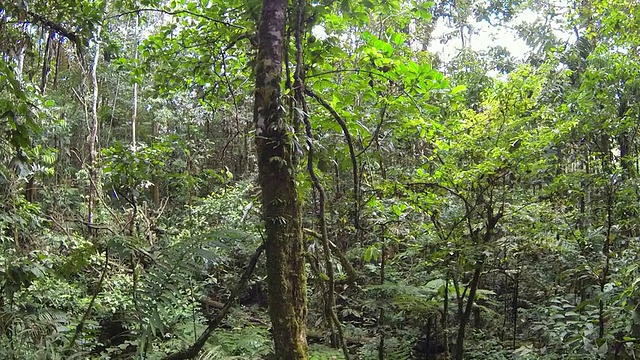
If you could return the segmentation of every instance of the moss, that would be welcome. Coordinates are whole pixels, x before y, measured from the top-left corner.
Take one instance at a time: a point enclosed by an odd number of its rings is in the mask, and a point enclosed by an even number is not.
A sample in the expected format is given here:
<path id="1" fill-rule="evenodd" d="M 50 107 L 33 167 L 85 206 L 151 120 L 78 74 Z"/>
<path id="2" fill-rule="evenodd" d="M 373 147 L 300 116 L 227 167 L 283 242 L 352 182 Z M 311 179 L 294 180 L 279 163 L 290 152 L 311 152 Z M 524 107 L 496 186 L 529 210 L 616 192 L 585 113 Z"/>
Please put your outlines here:
<path id="1" fill-rule="evenodd" d="M 273 0 L 264 2 L 259 34 L 260 44 L 256 69 L 256 86 L 254 110 L 254 119 L 256 126 L 256 146 L 258 158 L 259 180 L 262 191 L 263 214 L 265 225 L 265 247 L 267 258 L 267 282 L 269 294 L 269 312 L 271 316 L 276 359 L 288 360 L 309 359 L 306 338 L 306 287 L 300 207 L 295 179 L 296 173 L 293 160 L 293 144 L 287 129 L 281 98 L 282 62 L 287 0 Z"/>

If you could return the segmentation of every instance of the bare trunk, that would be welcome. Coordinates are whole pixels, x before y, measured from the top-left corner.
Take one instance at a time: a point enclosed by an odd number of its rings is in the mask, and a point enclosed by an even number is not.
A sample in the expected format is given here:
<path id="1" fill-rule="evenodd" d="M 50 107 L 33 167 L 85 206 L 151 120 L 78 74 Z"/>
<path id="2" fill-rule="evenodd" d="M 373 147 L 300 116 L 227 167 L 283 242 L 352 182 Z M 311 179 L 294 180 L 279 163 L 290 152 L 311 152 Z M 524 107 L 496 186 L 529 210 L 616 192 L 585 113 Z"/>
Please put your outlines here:
<path id="1" fill-rule="evenodd" d="M 43 56 L 43 62 L 41 71 L 40 88 L 40 94 L 44 96 L 45 95 L 48 76 L 50 69 L 50 51 L 52 40 L 53 35 L 53 31 L 49 31 L 45 44 Z M 28 181 L 25 192 L 25 197 L 28 202 L 32 203 L 36 201 L 37 195 L 37 188 L 35 176 L 35 172 L 28 176 Z"/>
<path id="2" fill-rule="evenodd" d="M 384 360 L 385 348 L 385 309 L 384 305 L 381 305 L 379 310 L 378 321 L 379 334 L 378 355 L 378 360 Z M 385 281 L 386 250 L 385 247 L 386 226 L 383 224 L 381 229 L 382 249 L 381 253 L 380 274 L 380 285 L 383 286 Z"/>
<path id="3" fill-rule="evenodd" d="M 460 320 L 458 331 L 455 354 L 455 360 L 462 360 L 464 351 L 464 341 L 466 326 L 469 321 L 473 307 L 473 305 L 477 291 L 480 278 L 480 275 L 482 271 L 483 263 L 479 261 L 476 264 L 474 272 L 473 277 L 469 285 L 470 289 L 465 309 Z"/>
<path id="4" fill-rule="evenodd" d="M 60 59 L 60 52 L 61 44 L 58 40 L 58 42 L 56 42 L 56 48 L 55 65 L 53 83 L 52 85 L 54 90 L 58 89 L 57 88 Z"/>
<path id="5" fill-rule="evenodd" d="M 48 75 L 50 71 L 50 51 L 52 40 L 53 35 L 53 31 L 50 31 L 47 37 L 44 50 L 43 59 L 42 71 L 41 76 L 40 90 L 41 94 L 45 94 L 47 82 L 48 78 Z"/>
<path id="6" fill-rule="evenodd" d="M 480 283 L 480 277 L 482 273 L 484 264 L 484 254 L 475 263 L 473 276 L 470 283 L 461 295 L 456 284 L 456 289 L 458 301 L 458 307 L 460 316 L 460 320 L 457 339 L 455 347 L 455 360 L 463 360 L 464 348 L 465 331 L 470 319 L 473 310 L 473 306 Z M 503 215 L 501 211 L 494 215 L 493 207 L 489 203 L 486 206 L 486 226 L 485 231 L 481 238 L 477 237 L 477 233 L 471 227 L 471 222 L 468 222 L 469 229 L 476 244 L 481 244 L 486 245 L 491 241 L 496 227 Z M 469 291 L 466 306 L 463 306 L 463 298 L 468 289 Z"/>
<path id="7" fill-rule="evenodd" d="M 131 142 L 133 151 L 135 151 L 136 145 L 136 135 L 137 115 L 138 93 L 138 84 L 135 80 L 133 84 L 132 109 Z M 139 54 L 138 53 L 138 34 L 139 20 L 139 16 L 136 12 L 135 16 L 134 43 L 134 59 L 137 67 Z"/>
<path id="8" fill-rule="evenodd" d="M 160 188 L 158 176 L 154 176 L 152 180 L 153 184 L 151 187 L 151 191 L 152 199 L 154 206 L 156 210 L 160 208 L 161 203 L 160 198 Z M 151 141 L 156 141 L 159 135 L 159 126 L 158 122 L 154 120 L 152 124 L 152 134 L 153 140 Z"/>
<path id="9" fill-rule="evenodd" d="M 90 131 L 88 140 L 89 152 L 89 187 L 87 225 L 90 234 L 93 234 L 93 223 L 94 219 L 95 205 L 99 190 L 100 173 L 99 168 L 97 163 L 98 159 L 98 144 L 99 130 L 98 103 L 99 93 L 97 75 L 97 70 L 99 62 L 100 50 L 100 33 L 101 27 L 98 27 L 95 37 L 95 51 L 90 76 L 92 86 L 91 107 L 91 118 Z"/>
<path id="10" fill-rule="evenodd" d="M 27 48 L 27 40 L 25 39 L 18 44 L 17 56 L 17 60 L 16 73 L 18 78 L 22 78 L 23 74 L 25 57 Z"/>

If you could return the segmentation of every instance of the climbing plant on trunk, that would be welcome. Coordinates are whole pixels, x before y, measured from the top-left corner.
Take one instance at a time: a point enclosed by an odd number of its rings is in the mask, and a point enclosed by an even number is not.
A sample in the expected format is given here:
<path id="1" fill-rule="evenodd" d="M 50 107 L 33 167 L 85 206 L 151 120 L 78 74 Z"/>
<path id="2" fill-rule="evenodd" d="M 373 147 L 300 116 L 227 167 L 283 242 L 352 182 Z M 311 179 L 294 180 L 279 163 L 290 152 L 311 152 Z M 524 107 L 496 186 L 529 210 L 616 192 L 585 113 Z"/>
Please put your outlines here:
<path id="1" fill-rule="evenodd" d="M 271 316 L 276 359 L 308 359 L 307 351 L 305 322 L 306 314 L 306 281 L 305 277 L 300 207 L 295 178 L 294 153 L 295 149 L 293 133 L 290 126 L 286 123 L 281 98 L 281 87 L 287 4 L 287 0 L 264 0 L 259 30 L 259 47 L 255 70 L 256 86 L 254 109 L 254 118 L 256 129 L 256 145 L 259 173 L 259 181 L 262 192 L 263 217 L 266 233 L 265 246 L 267 258 L 267 280 L 269 295 L 269 315 Z"/>

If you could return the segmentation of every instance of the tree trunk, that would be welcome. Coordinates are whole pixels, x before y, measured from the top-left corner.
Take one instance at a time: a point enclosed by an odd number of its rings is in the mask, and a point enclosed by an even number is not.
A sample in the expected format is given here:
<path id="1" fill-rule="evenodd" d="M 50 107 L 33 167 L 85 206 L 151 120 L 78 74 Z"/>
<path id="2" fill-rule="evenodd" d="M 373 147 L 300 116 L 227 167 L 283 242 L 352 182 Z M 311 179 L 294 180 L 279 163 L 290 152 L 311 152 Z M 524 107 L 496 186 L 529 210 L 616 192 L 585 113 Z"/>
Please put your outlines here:
<path id="1" fill-rule="evenodd" d="M 264 0 L 259 31 L 259 46 L 255 72 L 256 76 L 256 88 L 254 108 L 254 120 L 256 128 L 256 146 L 266 234 L 265 247 L 267 258 L 267 282 L 269 293 L 269 312 L 272 324 L 276 360 L 285 360 L 308 359 L 306 337 L 306 280 L 304 268 L 303 241 L 302 237 L 300 207 L 295 179 L 293 135 L 285 121 L 281 98 L 281 93 L 284 35 L 286 22 L 287 0 Z"/>
<path id="2" fill-rule="evenodd" d="M 158 210 L 161 206 L 160 193 L 160 180 L 158 176 L 153 176 L 152 181 L 151 191 L 152 201 L 154 205 L 154 210 Z M 159 125 L 158 121 L 154 119 L 152 125 L 152 143 L 157 141 L 159 134 Z"/>
<path id="3" fill-rule="evenodd" d="M 138 97 L 138 79 L 133 83 L 132 90 L 133 95 L 132 98 L 132 105 L 131 128 L 131 142 L 134 153 L 136 149 L 136 133 L 137 119 L 138 111 L 137 113 Z M 138 37 L 139 19 L 139 15 L 137 12 L 135 15 L 134 42 L 133 47 L 134 45 L 134 60 L 137 67 L 138 65 L 139 56 L 138 51 Z"/>
<path id="4" fill-rule="evenodd" d="M 89 175 L 89 185 L 87 213 L 87 224 L 89 235 L 95 235 L 93 225 L 97 198 L 101 189 L 100 182 L 101 172 L 98 165 L 99 147 L 98 141 L 99 139 L 99 121 L 98 110 L 99 92 L 97 74 L 100 52 L 100 41 L 95 41 L 95 51 L 89 76 L 91 81 L 91 118 L 88 141 L 89 149 L 89 157 L 88 161 Z M 99 40 L 103 24 L 97 28 L 95 39 Z M 105 13 L 107 7 L 105 1 Z"/>
<path id="5" fill-rule="evenodd" d="M 484 260 L 484 255 L 476 261 L 472 279 L 468 286 L 469 292 L 467 302 L 463 312 L 462 299 L 465 295 L 458 296 L 459 302 L 459 308 L 460 320 L 457 339 L 455 347 L 455 360 L 462 360 L 464 351 L 465 329 L 469 322 L 476 296 L 480 283 L 480 277 L 483 270 Z M 486 229 L 481 239 L 477 239 L 473 242 L 477 244 L 482 244 L 486 246 L 492 239 L 496 227 L 498 223 L 503 216 L 502 211 L 494 215 L 493 207 L 488 203 L 487 208 Z M 470 224 L 470 233 L 474 233 Z"/>
<path id="6" fill-rule="evenodd" d="M 40 95 L 45 96 L 46 88 L 48 77 L 50 70 L 50 52 L 53 36 L 53 31 L 50 30 L 47 36 L 44 49 L 40 83 Z M 36 202 L 37 194 L 37 186 L 35 178 L 36 177 L 35 170 L 28 176 L 28 181 L 25 192 L 25 196 L 26 200 L 30 203 Z"/>
<path id="7" fill-rule="evenodd" d="M 469 285 L 470 289 L 465 309 L 461 317 L 459 326 L 455 351 L 455 360 L 463 360 L 464 346 L 465 330 L 470 318 L 474 303 L 483 266 L 483 262 L 478 261 L 475 266 L 473 277 Z"/>

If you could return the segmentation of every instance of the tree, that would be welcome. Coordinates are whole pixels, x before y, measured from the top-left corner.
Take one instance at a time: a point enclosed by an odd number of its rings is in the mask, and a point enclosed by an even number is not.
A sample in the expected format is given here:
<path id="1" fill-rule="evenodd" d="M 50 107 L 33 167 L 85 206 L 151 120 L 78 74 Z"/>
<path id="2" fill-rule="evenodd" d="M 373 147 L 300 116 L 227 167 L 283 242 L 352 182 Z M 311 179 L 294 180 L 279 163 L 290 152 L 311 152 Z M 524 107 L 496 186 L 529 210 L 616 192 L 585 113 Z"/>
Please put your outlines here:
<path id="1" fill-rule="evenodd" d="M 0 1 L 0 286 L 0 359 L 62 358 L 158 358 L 381 359 L 435 358 L 480 359 L 637 358 L 640 350 L 640 255 L 639 128 L 638 4 L 624 0 L 575 2 L 504 0 L 347 0 L 230 0 Z M 514 29 L 532 48 L 522 59 L 511 55 L 511 43 L 481 51 L 476 33 L 490 24 Z M 450 44 L 465 46 L 449 63 L 428 50 L 439 25 L 448 23 Z"/>
<path id="2" fill-rule="evenodd" d="M 267 280 L 269 295 L 269 312 L 272 323 L 276 359 L 288 360 L 307 359 L 306 328 L 306 281 L 300 208 L 295 175 L 297 171 L 294 164 L 295 148 L 293 129 L 286 123 L 281 97 L 282 91 L 281 87 L 287 6 L 287 0 L 264 0 L 258 33 L 259 45 L 255 71 L 256 83 L 254 110 L 254 118 L 256 129 L 256 149 L 258 160 L 259 181 L 262 192 L 263 220 L 266 232 Z"/>

